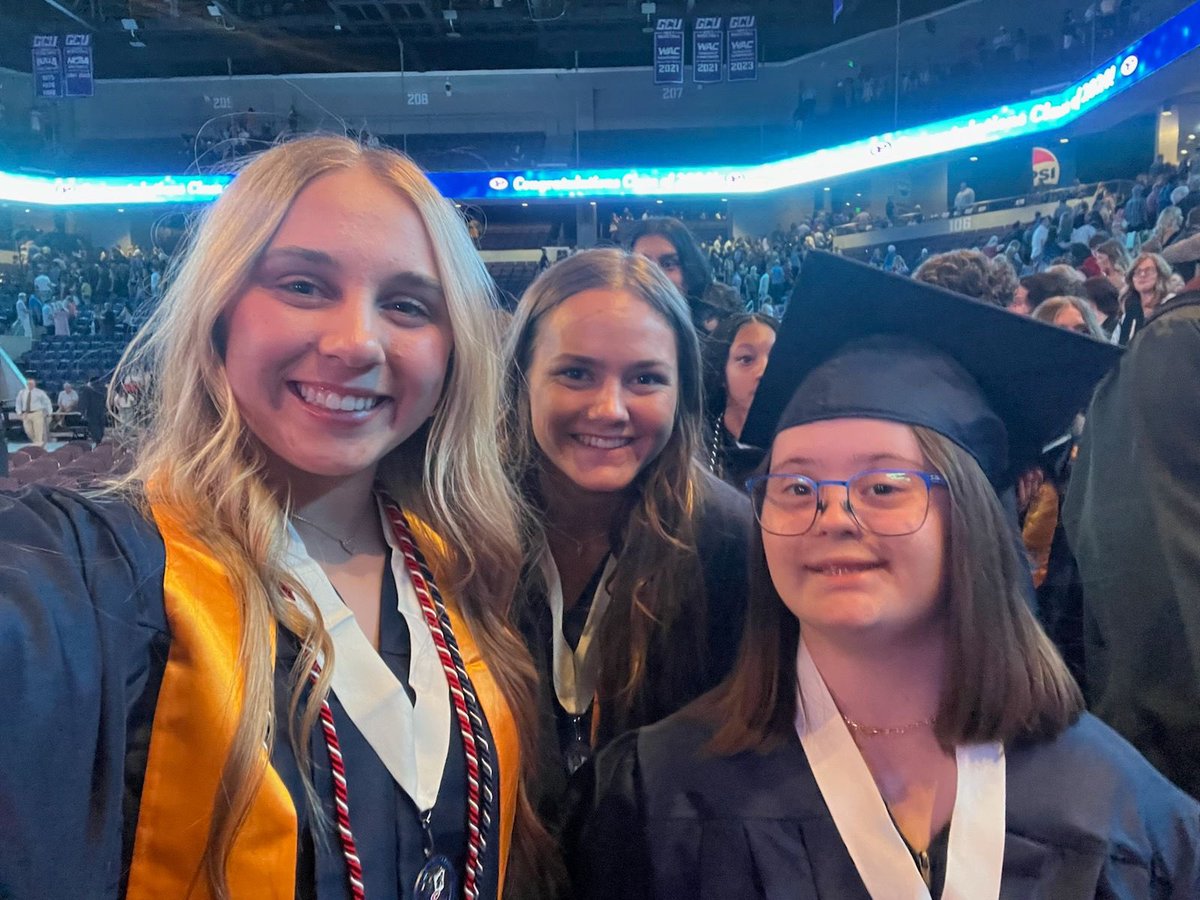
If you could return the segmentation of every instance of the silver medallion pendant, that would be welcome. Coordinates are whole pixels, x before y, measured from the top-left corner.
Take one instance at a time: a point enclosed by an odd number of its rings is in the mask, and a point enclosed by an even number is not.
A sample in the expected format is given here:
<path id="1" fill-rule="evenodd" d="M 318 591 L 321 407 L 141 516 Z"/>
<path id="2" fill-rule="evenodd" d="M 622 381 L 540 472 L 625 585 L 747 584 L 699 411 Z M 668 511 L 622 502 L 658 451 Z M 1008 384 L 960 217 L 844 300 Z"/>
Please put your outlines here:
<path id="1" fill-rule="evenodd" d="M 572 775 L 591 758 L 593 751 L 583 728 L 584 716 L 572 716 L 571 721 L 571 732 L 566 746 L 563 750 L 564 760 L 569 775 Z"/>
<path id="2" fill-rule="evenodd" d="M 457 879 L 452 862 L 445 855 L 439 854 L 431 857 L 419 872 L 414 884 L 413 893 L 414 900 L 451 900 L 457 896 Z"/>

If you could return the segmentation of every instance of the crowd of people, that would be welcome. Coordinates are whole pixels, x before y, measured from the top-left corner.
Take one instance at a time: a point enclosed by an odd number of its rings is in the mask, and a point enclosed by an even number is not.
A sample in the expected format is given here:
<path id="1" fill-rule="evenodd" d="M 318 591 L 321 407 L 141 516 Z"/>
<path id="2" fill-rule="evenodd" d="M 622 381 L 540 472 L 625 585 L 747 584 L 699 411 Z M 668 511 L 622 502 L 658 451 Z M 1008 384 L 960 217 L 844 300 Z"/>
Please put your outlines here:
<path id="1" fill-rule="evenodd" d="M 867 260 L 871 266 L 893 274 L 919 276 L 936 268 L 958 291 L 1020 312 L 1029 312 L 1042 301 L 1054 296 L 1072 296 L 1087 301 L 1087 319 L 1098 323 L 1098 334 L 1123 346 L 1148 315 L 1172 295 L 1197 288 L 1197 264 L 1200 260 L 1200 180 L 1189 169 L 1159 162 L 1131 182 L 1127 192 L 1102 184 L 1084 196 L 1064 197 L 1050 214 L 1036 213 L 1031 222 L 1017 222 L 970 248 L 951 254 L 932 254 L 925 248 L 908 261 L 894 244 L 872 249 Z"/>
<path id="2" fill-rule="evenodd" d="M 119 324 L 129 328 L 135 324 L 136 311 L 159 296 L 169 258 L 159 246 L 145 252 L 135 244 L 96 249 L 78 238 L 60 232 L 40 233 L 22 232 L 16 239 L 17 260 L 0 283 L 0 326 L 12 334 L 36 339 L 47 333 L 60 336 L 83 333 L 112 338 Z"/>
<path id="3" fill-rule="evenodd" d="M 1197 495 L 1194 392 L 1163 389 L 1198 377 L 1198 293 L 1159 301 L 1121 349 L 1096 337 L 1080 304 L 972 302 L 952 255 L 930 257 L 911 278 L 820 251 L 800 227 L 757 246 L 700 247 L 678 220 L 640 219 L 625 248 L 586 249 L 547 266 L 507 315 L 460 215 L 406 157 L 335 136 L 287 142 L 255 158 L 211 207 L 121 366 L 146 377 L 131 471 L 95 493 L 37 486 L 0 497 L 0 653 L 14 733 L 0 748 L 0 886 L 15 897 L 249 896 L 607 898 L 889 896 L 1191 897 L 1200 892 L 1197 682 L 1191 634 Z M 734 266 L 765 266 L 765 314 L 712 275 L 741 249 Z M 1042 572 L 1028 549 L 1038 516 L 1055 536 Z M 769 313 L 795 281 L 783 322 Z"/>

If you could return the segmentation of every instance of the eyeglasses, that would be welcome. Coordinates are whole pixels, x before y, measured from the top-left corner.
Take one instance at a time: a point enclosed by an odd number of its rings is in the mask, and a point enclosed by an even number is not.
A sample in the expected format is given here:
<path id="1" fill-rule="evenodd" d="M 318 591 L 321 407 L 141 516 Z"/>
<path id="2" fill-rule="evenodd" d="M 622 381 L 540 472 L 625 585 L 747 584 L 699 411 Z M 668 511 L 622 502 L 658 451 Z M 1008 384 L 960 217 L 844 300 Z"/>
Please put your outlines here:
<path id="1" fill-rule="evenodd" d="M 1133 271 L 1133 275 L 1157 275 L 1157 267 L 1139 267 Z"/>
<path id="2" fill-rule="evenodd" d="M 820 498 L 824 486 L 840 486 L 846 489 L 845 509 L 862 530 L 881 536 L 901 536 L 914 533 L 922 527 L 928 515 L 930 489 L 934 486 L 947 487 L 947 482 L 938 474 L 919 471 L 897 470 L 869 470 L 858 473 L 847 480 L 816 480 L 800 474 L 768 474 L 755 476 L 744 482 L 752 500 L 756 519 L 764 531 L 781 536 L 800 536 L 810 531 L 820 514 L 828 508 L 828 502 Z"/>

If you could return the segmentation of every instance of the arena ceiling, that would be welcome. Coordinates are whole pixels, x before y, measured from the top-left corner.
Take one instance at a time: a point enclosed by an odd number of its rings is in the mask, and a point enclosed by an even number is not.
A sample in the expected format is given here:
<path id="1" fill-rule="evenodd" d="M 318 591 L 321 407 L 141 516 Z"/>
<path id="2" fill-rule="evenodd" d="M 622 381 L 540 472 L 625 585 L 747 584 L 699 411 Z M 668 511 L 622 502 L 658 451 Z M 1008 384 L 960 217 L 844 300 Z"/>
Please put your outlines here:
<path id="1" fill-rule="evenodd" d="M 467 70 L 633 66 L 651 64 L 652 42 L 644 0 L 0 0 L 0 67 L 29 72 L 31 38 L 35 34 L 92 32 L 96 78 L 110 78 L 391 71 Z M 762 58 L 767 61 L 789 59 L 896 23 L 897 3 L 892 0 L 847 0 L 836 24 L 833 20 L 834 0 L 656 0 L 654 16 L 757 15 Z M 899 0 L 901 18 L 906 21 L 964 3 L 959 0 Z"/>

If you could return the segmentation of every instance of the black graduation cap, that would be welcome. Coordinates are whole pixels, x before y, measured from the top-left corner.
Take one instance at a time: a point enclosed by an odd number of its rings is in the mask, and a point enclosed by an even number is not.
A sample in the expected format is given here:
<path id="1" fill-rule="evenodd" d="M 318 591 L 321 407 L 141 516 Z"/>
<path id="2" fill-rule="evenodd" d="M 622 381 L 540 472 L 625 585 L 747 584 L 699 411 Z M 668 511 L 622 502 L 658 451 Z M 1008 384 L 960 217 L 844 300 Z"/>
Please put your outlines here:
<path id="1" fill-rule="evenodd" d="M 1095 385 L 1120 357 L 1120 348 L 936 287 L 831 254 L 809 252 L 741 436 L 743 442 L 767 448 L 780 430 L 809 422 L 844 417 L 880 418 L 928 427 L 958 443 L 976 459 L 998 492 L 1011 485 L 1020 473 L 1037 460 L 1043 448 L 1067 432 L 1075 415 L 1087 406 Z"/>

